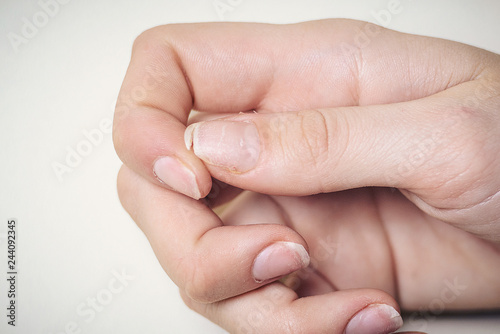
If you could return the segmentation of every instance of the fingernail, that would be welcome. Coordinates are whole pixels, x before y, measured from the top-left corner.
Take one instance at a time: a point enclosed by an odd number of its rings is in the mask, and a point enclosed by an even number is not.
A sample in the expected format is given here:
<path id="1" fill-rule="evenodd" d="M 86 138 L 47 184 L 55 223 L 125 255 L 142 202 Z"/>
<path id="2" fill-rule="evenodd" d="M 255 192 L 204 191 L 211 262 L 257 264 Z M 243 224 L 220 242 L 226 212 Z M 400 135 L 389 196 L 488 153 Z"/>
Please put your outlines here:
<path id="1" fill-rule="evenodd" d="M 188 149 L 193 148 L 194 154 L 204 161 L 212 165 L 224 167 L 234 172 L 245 172 L 250 170 L 256 166 L 260 151 L 260 142 L 258 132 L 256 127 L 253 123 L 226 121 L 207 121 L 192 124 L 186 130 L 184 139 Z"/>
<path id="2" fill-rule="evenodd" d="M 252 272 L 254 278 L 258 283 L 283 276 L 308 266 L 309 264 L 310 258 L 305 248 L 299 244 L 291 242 L 277 242 L 272 244 L 259 253 L 256 258 L 253 265 Z"/>
<path id="3" fill-rule="evenodd" d="M 399 329 L 403 325 L 403 321 L 399 313 L 392 307 L 385 304 L 372 304 L 358 312 L 349 322 L 345 330 L 345 334 L 384 334 L 391 333 Z"/>
<path id="4" fill-rule="evenodd" d="M 156 160 L 153 169 L 154 173 L 159 180 L 174 190 L 186 195 L 195 199 L 199 199 L 201 195 L 199 188 L 197 184 L 195 174 L 182 163 L 182 162 L 175 158 L 166 156 L 168 157 L 162 157 Z"/>

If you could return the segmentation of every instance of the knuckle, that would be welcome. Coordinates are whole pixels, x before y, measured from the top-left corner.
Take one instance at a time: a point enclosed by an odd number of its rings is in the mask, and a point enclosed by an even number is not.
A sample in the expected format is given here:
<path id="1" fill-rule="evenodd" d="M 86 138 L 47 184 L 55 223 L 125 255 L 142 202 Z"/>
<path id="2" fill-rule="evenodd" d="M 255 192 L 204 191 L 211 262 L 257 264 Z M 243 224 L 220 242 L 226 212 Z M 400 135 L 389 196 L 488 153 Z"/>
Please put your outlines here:
<path id="1" fill-rule="evenodd" d="M 186 306 L 190 309 L 194 311 L 197 311 L 197 307 L 195 306 L 198 306 L 194 300 L 190 298 L 184 290 L 180 289 L 179 292 L 181 298 Z"/>
<path id="2" fill-rule="evenodd" d="M 194 301 L 199 302 L 203 302 L 206 300 L 205 295 L 205 291 L 206 289 L 202 286 L 199 285 L 198 282 L 194 282 L 190 280 L 186 281 L 188 282 L 185 282 L 184 290 L 187 296 Z"/>
<path id="3" fill-rule="evenodd" d="M 324 113 L 318 110 L 310 110 L 306 111 L 297 112 L 297 122 L 295 125 L 299 134 L 299 150 L 292 150 L 292 153 L 296 152 L 298 159 L 305 162 L 310 167 L 316 170 L 321 170 L 325 165 L 328 160 L 329 150 L 329 133 L 328 126 Z"/>
<path id="4" fill-rule="evenodd" d="M 220 312 L 218 309 L 218 305 L 216 304 L 200 303 L 190 297 L 186 292 L 181 289 L 179 292 L 182 299 L 185 305 L 190 309 L 206 317 L 212 321 L 216 323 L 220 323 L 220 316 L 221 318 Z"/>
<path id="5" fill-rule="evenodd" d="M 342 122 L 341 116 L 336 114 L 331 113 L 327 110 L 304 110 L 296 113 L 287 125 L 284 133 L 280 135 L 287 140 L 280 138 L 282 155 L 285 162 L 290 162 L 290 165 L 296 165 L 300 166 L 301 172 L 305 169 L 313 176 L 309 181 L 316 183 L 315 187 L 321 192 L 326 191 L 331 185 L 332 179 L 330 175 L 339 165 L 347 145 L 349 132 L 347 122 Z"/>
<path id="6" fill-rule="evenodd" d="M 149 43 L 157 41 L 160 36 L 160 32 L 164 26 L 155 26 L 157 27 L 150 28 L 144 31 L 137 36 L 134 41 L 133 44 L 132 50 L 135 50 L 140 49 L 146 47 Z"/>
<path id="7" fill-rule="evenodd" d="M 197 266 L 198 265 L 189 264 L 185 271 L 188 275 L 189 278 L 185 281 L 184 288 L 186 295 L 194 301 L 200 303 L 206 304 L 207 303 L 212 303 L 218 300 L 218 290 L 214 281 L 204 274 L 203 267 Z M 191 263 L 191 261 L 187 261 Z"/>

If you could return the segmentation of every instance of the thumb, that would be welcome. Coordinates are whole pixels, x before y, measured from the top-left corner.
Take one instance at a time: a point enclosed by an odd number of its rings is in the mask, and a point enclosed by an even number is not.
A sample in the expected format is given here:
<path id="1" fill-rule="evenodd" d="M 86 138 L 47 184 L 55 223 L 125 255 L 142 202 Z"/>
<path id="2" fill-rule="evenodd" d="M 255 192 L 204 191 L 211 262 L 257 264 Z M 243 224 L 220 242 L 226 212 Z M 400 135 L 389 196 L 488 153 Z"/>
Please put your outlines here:
<path id="1" fill-rule="evenodd" d="M 302 196 L 372 186 L 400 188 L 404 195 L 425 213 L 489 240 L 500 241 L 498 210 L 500 201 L 499 153 L 498 89 L 483 79 L 462 83 L 431 96 L 406 102 L 381 105 L 328 108 L 281 113 L 247 113 L 221 119 L 191 124 L 185 131 L 185 145 L 204 161 L 212 176 L 230 185 L 272 195 Z"/>
<path id="2" fill-rule="evenodd" d="M 498 211 L 500 180 L 497 176 L 500 169 L 497 138 L 500 133 L 494 99 L 483 99 L 479 108 L 476 83 L 466 82 L 439 93 L 418 100 L 384 105 L 342 107 L 281 113 L 252 113 L 192 124 L 185 131 L 186 146 L 205 162 L 212 176 L 230 185 L 266 194 L 301 196 L 369 186 L 398 187 L 412 202 L 429 215 L 491 240 L 499 240 L 500 232 L 494 223 L 498 221 Z"/>
<path id="3" fill-rule="evenodd" d="M 438 97 L 429 97 L 424 100 L 385 105 L 334 108 L 281 113 L 259 113 L 243 114 L 218 120 L 195 123 L 188 127 L 185 134 L 186 145 L 205 162 L 214 177 L 237 187 L 269 194 L 282 195 L 307 195 L 324 192 L 329 192 L 365 186 L 386 186 L 404 188 L 426 187 L 435 184 L 436 180 L 425 175 L 430 169 L 434 170 L 449 161 L 445 157 L 439 161 L 430 159 L 440 151 L 452 149 L 453 134 L 445 138 L 444 132 L 458 122 L 455 108 L 443 106 L 443 101 Z"/>

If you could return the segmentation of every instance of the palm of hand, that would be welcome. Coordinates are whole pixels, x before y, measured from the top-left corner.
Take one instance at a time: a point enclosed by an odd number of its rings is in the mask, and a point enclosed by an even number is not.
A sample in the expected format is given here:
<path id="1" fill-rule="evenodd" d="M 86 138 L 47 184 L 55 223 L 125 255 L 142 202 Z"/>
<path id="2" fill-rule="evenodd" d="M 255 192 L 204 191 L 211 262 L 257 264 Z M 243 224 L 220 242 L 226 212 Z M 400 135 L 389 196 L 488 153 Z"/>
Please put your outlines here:
<path id="1" fill-rule="evenodd" d="M 353 288 L 376 288 L 386 291 L 395 297 L 403 309 L 409 310 L 430 309 L 434 311 L 495 307 L 500 290 L 500 283 L 497 278 L 500 273 L 500 254 L 498 248 L 487 242 L 425 214 L 396 190 L 380 188 L 365 188 L 304 197 L 291 197 L 271 196 L 248 192 L 241 195 L 222 214 L 223 223 L 230 225 L 265 223 L 276 223 L 289 226 L 303 236 L 308 243 L 311 260 L 310 267 L 287 278 L 284 283 L 296 290 L 299 296 L 306 296 Z"/>

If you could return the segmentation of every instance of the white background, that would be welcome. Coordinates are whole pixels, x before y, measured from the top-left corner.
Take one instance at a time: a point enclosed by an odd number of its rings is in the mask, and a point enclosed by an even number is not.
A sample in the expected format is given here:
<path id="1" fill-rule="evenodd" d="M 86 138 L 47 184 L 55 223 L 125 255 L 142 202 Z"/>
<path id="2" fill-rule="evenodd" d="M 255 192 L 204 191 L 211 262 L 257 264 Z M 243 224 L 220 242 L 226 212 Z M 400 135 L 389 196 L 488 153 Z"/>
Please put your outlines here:
<path id="1" fill-rule="evenodd" d="M 377 22 L 373 13 L 387 9 L 389 0 L 344 1 L 328 0 L 286 1 L 254 0 L 166 0 L 146 1 L 60 0 L 58 8 L 51 6 L 47 16 L 38 1 L 0 0 L 0 313 L 0 333 L 11 333 L 224 333 L 221 329 L 186 308 L 178 295 L 177 289 L 161 269 L 146 239 L 121 207 L 116 194 L 115 181 L 120 162 L 115 154 L 108 129 L 99 129 L 100 123 L 112 120 L 115 100 L 129 60 L 132 41 L 141 31 L 157 25 L 178 22 L 219 21 L 251 21 L 283 23 L 333 17 L 345 17 Z M 500 2 L 495 0 L 469 1 L 400 0 L 401 12 L 392 16 L 386 24 L 396 30 L 453 39 L 500 53 Z M 499 314 L 412 321 L 404 328 L 426 330 L 432 333 L 500 333 Z M 18 220 L 18 246 L 17 327 L 8 326 L 5 307 L 7 303 L 6 264 L 6 227 L 9 217 Z M 69 151 L 81 148 L 89 154 L 74 162 L 72 171 L 58 176 L 52 167 L 56 163 L 64 164 Z M 87 300 L 97 297 L 106 304 L 91 317 Z M 85 133 L 96 129 L 103 135 L 96 135 L 94 144 L 85 146 Z M 125 284 L 114 282 L 114 274 L 123 272 L 130 277 Z M 221 14 L 213 5 L 218 2 L 228 3 L 231 9 Z M 13 36 L 25 38 L 20 44 L 12 43 Z M 24 25 L 39 24 L 30 31 Z M 41 0 L 50 4 L 56 0 Z"/>

